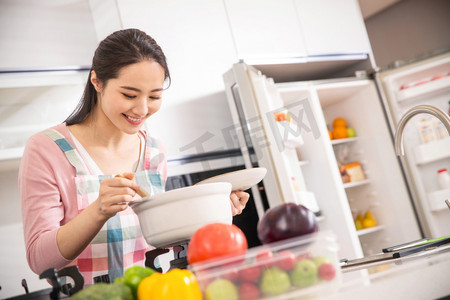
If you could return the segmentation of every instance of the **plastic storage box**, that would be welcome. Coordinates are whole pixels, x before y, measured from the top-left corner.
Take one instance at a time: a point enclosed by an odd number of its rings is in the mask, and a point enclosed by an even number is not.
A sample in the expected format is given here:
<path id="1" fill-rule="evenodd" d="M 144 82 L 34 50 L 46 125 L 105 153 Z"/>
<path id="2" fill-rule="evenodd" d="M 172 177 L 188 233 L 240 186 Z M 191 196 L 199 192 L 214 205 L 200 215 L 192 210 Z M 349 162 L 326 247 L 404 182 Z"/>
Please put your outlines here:
<path id="1" fill-rule="evenodd" d="M 203 293 L 204 299 L 211 300 L 218 300 L 225 299 L 229 300 L 270 299 L 295 299 L 313 296 L 325 296 L 338 290 L 342 284 L 342 276 L 338 256 L 338 246 L 335 235 L 328 230 L 312 234 L 251 248 L 243 255 L 214 259 L 189 265 L 188 267 L 196 276 Z"/>

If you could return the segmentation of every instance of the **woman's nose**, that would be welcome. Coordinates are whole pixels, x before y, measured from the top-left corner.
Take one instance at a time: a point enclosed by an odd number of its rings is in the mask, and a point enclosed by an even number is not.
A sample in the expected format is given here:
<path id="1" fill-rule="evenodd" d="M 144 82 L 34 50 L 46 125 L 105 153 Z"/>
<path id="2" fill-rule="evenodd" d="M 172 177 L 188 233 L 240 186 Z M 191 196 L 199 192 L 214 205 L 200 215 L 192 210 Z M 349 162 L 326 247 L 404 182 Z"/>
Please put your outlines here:
<path id="1" fill-rule="evenodd" d="M 133 110 L 133 112 L 140 116 L 144 116 L 147 115 L 148 111 L 148 106 L 147 97 L 140 97 L 135 106 Z"/>

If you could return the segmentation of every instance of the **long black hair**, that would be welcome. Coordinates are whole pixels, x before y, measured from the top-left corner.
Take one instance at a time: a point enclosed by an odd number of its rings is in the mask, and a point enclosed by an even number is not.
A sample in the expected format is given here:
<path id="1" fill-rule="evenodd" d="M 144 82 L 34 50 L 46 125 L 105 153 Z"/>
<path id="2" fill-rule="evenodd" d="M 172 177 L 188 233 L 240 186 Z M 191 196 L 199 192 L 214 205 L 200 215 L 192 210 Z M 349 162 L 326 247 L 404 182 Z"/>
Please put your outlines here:
<path id="1" fill-rule="evenodd" d="M 97 93 L 91 81 L 91 75 L 93 69 L 104 87 L 110 79 L 117 78 L 120 71 L 123 67 L 146 60 L 152 60 L 161 65 L 164 70 L 166 80 L 170 86 L 170 75 L 165 56 L 162 50 L 155 40 L 144 32 L 137 29 L 123 29 L 115 32 L 106 37 L 99 45 L 95 52 L 87 81 L 82 98 L 76 108 L 65 121 L 69 125 L 78 124 L 85 120 L 97 103 Z"/>

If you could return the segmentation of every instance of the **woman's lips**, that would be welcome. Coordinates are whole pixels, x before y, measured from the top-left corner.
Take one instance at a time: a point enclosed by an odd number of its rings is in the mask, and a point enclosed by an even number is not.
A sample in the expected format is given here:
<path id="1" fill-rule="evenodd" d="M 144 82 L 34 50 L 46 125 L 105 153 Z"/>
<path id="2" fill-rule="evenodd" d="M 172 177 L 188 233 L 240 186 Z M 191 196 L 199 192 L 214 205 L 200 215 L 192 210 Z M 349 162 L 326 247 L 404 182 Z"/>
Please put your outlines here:
<path id="1" fill-rule="evenodd" d="M 138 125 L 142 123 L 144 119 L 142 118 L 134 118 L 127 115 L 123 114 L 125 118 L 130 124 L 134 125 Z"/>

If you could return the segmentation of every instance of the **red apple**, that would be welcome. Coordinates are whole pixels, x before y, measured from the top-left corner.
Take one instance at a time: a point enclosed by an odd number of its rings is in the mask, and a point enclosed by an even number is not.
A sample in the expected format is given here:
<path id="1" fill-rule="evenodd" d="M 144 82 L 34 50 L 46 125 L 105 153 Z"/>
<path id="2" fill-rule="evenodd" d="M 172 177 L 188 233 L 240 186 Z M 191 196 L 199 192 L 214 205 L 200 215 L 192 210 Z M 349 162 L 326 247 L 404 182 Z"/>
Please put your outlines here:
<path id="1" fill-rule="evenodd" d="M 259 298 L 260 294 L 259 288 L 254 284 L 249 282 L 243 282 L 240 287 L 239 290 L 239 295 L 241 300 L 254 300 Z"/>
<path id="2" fill-rule="evenodd" d="M 319 266 L 318 270 L 318 274 L 319 278 L 323 280 L 330 281 L 334 279 L 336 275 L 336 270 L 333 264 L 329 263 L 323 263 Z"/>
<path id="3" fill-rule="evenodd" d="M 292 251 L 288 250 L 282 250 L 277 254 L 277 258 L 276 265 L 282 269 L 287 271 L 291 270 L 295 267 L 297 260 L 296 256 L 295 255 Z"/>
<path id="4" fill-rule="evenodd" d="M 313 257 L 311 253 L 302 253 L 304 254 L 299 254 L 297 257 L 297 261 L 304 259 L 311 259 L 309 260 L 313 259 Z"/>
<path id="5" fill-rule="evenodd" d="M 257 253 L 255 257 L 257 262 L 260 267 L 264 267 L 265 268 L 269 267 L 273 265 L 274 256 L 272 251 L 269 249 L 262 249 Z"/>
<path id="6" fill-rule="evenodd" d="M 233 268 L 234 269 L 224 271 L 221 276 L 223 279 L 227 279 L 235 283 L 237 282 L 239 278 L 239 274 L 238 270 Z"/>
<path id="7" fill-rule="evenodd" d="M 258 266 L 244 266 L 239 272 L 239 279 L 244 282 L 250 282 L 257 281 L 259 278 L 261 274 L 261 268 Z"/>

